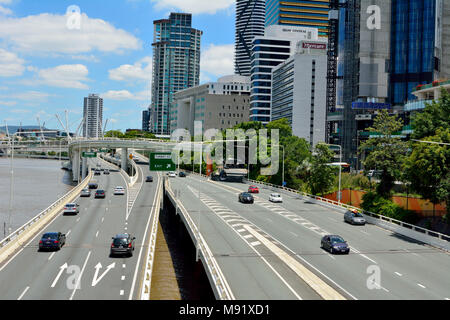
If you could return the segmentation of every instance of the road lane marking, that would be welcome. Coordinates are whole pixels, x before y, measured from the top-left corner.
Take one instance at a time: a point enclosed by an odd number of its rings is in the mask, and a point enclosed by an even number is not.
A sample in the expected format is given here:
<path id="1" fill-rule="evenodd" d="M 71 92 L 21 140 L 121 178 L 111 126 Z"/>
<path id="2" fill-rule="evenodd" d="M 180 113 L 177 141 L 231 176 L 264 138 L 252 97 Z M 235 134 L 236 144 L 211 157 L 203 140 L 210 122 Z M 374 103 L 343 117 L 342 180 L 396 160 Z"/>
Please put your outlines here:
<path id="1" fill-rule="evenodd" d="M 369 233 L 362 230 L 359 231 L 362 233 L 370 236 L 370 234 Z"/>
<path id="2" fill-rule="evenodd" d="M 71 230 L 70 230 L 66 233 L 66 237 L 70 235 L 69 234 L 71 233 Z"/>
<path id="3" fill-rule="evenodd" d="M 423 285 L 419 283 L 417 283 L 418 286 L 424 289 L 425 289 L 427 288 Z"/>
<path id="4" fill-rule="evenodd" d="M 290 232 L 292 236 L 293 235 L 295 237 L 299 237 L 296 233 L 292 232 Z"/>
<path id="5" fill-rule="evenodd" d="M 98 238 L 99 232 L 98 230 L 96 233 L 96 238 Z"/>
<path id="6" fill-rule="evenodd" d="M 395 272 L 395 274 L 401 277 L 403 275 L 401 273 L 397 272 Z"/>
<path id="7" fill-rule="evenodd" d="M 99 272 L 102 267 L 101 263 L 99 262 L 95 267 L 95 273 L 92 281 L 91 286 L 94 287 L 101 281 L 110 270 L 115 268 L 116 264 L 114 263 L 110 264 L 103 273 L 99 276 Z"/>
<path id="8" fill-rule="evenodd" d="M 22 293 L 18 298 L 17 300 L 21 300 L 26 293 L 30 288 L 29 286 L 27 287 L 26 287 L 24 291 Z"/>
<path id="9" fill-rule="evenodd" d="M 89 251 L 85 261 L 83 265 L 82 269 L 78 278 L 74 289 L 71 295 L 69 300 L 73 300 L 73 298 L 75 294 L 77 289 L 79 288 L 82 276 L 86 267 L 88 261 L 91 254 L 91 251 Z"/>
<path id="10" fill-rule="evenodd" d="M 244 226 L 247 230 L 250 233 L 262 243 L 271 251 L 290 268 L 308 285 L 320 296 L 326 300 L 346 300 L 344 296 L 343 296 L 321 279 L 305 267 L 286 252 L 275 245 L 254 230 L 249 226 Z"/>
<path id="11" fill-rule="evenodd" d="M 124 290 L 120 290 L 120 296 L 123 296 L 124 294 Z"/>
<path id="12" fill-rule="evenodd" d="M 57 252 L 53 252 L 49 257 L 48 260 L 50 261 L 56 253 Z"/>
<path id="13" fill-rule="evenodd" d="M 122 276 L 121 279 L 123 282 L 125 280 L 125 276 Z"/>
<path id="14" fill-rule="evenodd" d="M 56 284 L 59 280 L 59 279 L 61 276 L 64 270 L 68 268 L 68 264 L 66 263 L 59 268 L 60 269 L 58 273 L 51 286 L 51 288 L 53 288 L 57 285 Z"/>

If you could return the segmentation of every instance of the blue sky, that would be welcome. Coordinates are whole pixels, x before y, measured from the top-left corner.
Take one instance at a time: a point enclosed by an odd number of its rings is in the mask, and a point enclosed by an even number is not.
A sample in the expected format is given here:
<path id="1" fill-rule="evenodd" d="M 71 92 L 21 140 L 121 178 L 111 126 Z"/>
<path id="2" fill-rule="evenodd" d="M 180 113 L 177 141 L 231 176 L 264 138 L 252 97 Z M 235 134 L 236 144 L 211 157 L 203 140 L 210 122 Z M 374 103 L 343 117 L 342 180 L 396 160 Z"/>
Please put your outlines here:
<path id="1" fill-rule="evenodd" d="M 153 20 L 167 18 L 170 12 L 193 12 L 193 27 L 202 30 L 201 82 L 213 81 L 221 76 L 233 73 L 234 42 L 234 0 L 90 0 L 67 1 L 61 0 L 0 0 L 0 127 L 6 122 L 10 125 L 37 125 L 37 117 L 47 127 L 61 129 L 55 114 L 64 119 L 65 110 L 68 110 L 70 130 L 75 131 L 81 121 L 83 98 L 90 93 L 99 93 L 104 99 L 104 120 L 110 119 L 107 130 L 116 129 L 141 128 L 141 113 L 150 103 L 150 97 Z M 69 20 L 72 16 L 66 12 L 71 5 L 76 5 L 80 10 L 80 20 Z"/>

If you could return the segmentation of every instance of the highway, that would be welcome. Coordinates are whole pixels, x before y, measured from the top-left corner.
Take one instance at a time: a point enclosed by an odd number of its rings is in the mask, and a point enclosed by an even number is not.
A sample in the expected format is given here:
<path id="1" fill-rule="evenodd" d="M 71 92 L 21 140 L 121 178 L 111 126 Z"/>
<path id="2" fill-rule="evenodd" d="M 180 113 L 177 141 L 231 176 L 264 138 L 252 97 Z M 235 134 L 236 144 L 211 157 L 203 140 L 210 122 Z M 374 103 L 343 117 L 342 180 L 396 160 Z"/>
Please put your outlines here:
<path id="1" fill-rule="evenodd" d="M 186 178 L 171 178 L 170 183 L 172 190 L 180 190 L 180 200 L 193 217 L 214 254 L 231 289 L 237 299 L 322 299 L 324 295 L 319 295 L 295 271 L 299 263 L 329 285 L 328 292 L 336 291 L 346 299 L 370 300 L 423 299 L 445 300 L 450 298 L 450 278 L 447 273 L 450 268 L 450 256 L 445 252 L 399 236 L 373 225 L 355 226 L 344 223 L 342 214 L 335 210 L 311 202 L 297 195 L 282 192 L 284 203 L 274 204 L 268 201 L 270 193 L 275 192 L 267 187 L 260 187 L 260 194 L 256 195 L 254 204 L 242 204 L 238 202 L 238 193 L 248 190 L 248 184 L 215 182 L 196 175 L 190 175 Z M 320 248 L 320 238 L 326 234 L 338 234 L 348 241 L 351 248 L 351 255 L 331 255 Z M 279 251 L 286 253 L 291 259 L 285 258 Z M 373 282 L 377 274 L 379 270 L 379 281 Z"/>
<path id="2" fill-rule="evenodd" d="M 161 183 L 159 175 L 154 174 L 154 183 L 144 183 L 143 177 L 150 174 L 147 166 L 138 166 L 142 174 L 132 190 L 128 190 L 125 180 L 119 172 L 113 172 L 109 175 L 93 176 L 100 188 L 106 191 L 106 199 L 94 199 L 95 189 L 90 198 L 76 198 L 81 213 L 75 216 L 65 216 L 59 213 L 51 223 L 10 259 L 0 266 L 0 300 L 118 300 L 137 299 L 141 288 L 144 257 L 147 246 L 143 246 L 149 235 L 147 231 L 151 216 L 155 214 L 154 209 L 156 201 L 157 188 Z M 121 233 L 129 233 L 136 237 L 136 247 L 132 258 L 118 257 L 110 258 L 109 254 L 112 237 Z M 61 232 L 67 235 L 66 245 L 59 252 L 38 252 L 38 242 L 44 232 Z M 103 161 L 95 159 L 89 162 L 93 168 L 98 161 L 102 167 L 114 170 L 113 166 Z M 126 196 L 116 196 L 112 193 L 117 185 L 126 188 Z"/>

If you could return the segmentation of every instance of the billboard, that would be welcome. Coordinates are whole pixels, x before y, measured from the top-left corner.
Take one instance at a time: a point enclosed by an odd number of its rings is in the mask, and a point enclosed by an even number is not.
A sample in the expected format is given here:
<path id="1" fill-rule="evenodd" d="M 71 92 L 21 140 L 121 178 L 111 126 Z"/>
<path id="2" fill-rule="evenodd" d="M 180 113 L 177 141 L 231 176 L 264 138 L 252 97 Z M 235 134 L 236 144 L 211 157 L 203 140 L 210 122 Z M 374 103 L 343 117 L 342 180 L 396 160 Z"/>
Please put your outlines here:
<path id="1" fill-rule="evenodd" d="M 362 102 L 353 102 L 352 105 L 352 109 L 357 110 L 384 110 L 384 109 L 388 110 L 392 109 L 392 105 L 389 103 L 382 103 Z"/>

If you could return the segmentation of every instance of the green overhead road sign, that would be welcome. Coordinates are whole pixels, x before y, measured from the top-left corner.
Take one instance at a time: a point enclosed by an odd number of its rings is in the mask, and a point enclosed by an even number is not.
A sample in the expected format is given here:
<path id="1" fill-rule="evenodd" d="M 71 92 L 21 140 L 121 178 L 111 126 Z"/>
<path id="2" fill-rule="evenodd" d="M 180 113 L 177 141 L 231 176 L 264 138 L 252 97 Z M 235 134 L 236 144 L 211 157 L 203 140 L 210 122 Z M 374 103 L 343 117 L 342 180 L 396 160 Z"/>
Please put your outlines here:
<path id="1" fill-rule="evenodd" d="M 97 153 L 95 152 L 83 152 L 82 155 L 83 158 L 95 158 L 97 157 Z"/>
<path id="2" fill-rule="evenodd" d="M 173 164 L 172 158 L 172 154 L 170 153 L 151 153 L 150 156 L 150 171 L 176 171 L 176 166 L 174 162 Z"/>

